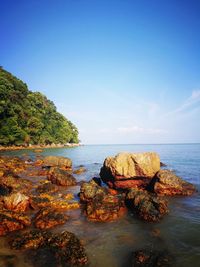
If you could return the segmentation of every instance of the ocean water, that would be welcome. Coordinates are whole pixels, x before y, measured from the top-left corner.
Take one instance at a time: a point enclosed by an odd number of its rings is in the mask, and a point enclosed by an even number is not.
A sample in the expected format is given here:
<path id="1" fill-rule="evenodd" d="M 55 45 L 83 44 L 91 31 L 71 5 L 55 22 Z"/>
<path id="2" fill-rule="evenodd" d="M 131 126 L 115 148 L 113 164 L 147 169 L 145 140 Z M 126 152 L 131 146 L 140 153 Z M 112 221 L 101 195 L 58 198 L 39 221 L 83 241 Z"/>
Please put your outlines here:
<path id="1" fill-rule="evenodd" d="M 173 266 L 178 267 L 196 267 L 200 266 L 200 168 L 200 144 L 168 144 L 166 145 L 88 145 L 71 148 L 62 148 L 44 149 L 41 155 L 55 155 L 68 157 L 72 159 L 74 168 L 84 164 L 88 172 L 76 176 L 77 180 L 89 180 L 93 177 L 98 175 L 104 160 L 107 156 L 113 156 L 120 152 L 134 152 L 155 151 L 160 155 L 161 161 L 167 164 L 167 168 L 173 170 L 184 179 L 194 184 L 197 188 L 198 192 L 192 196 L 186 197 L 169 197 L 169 207 L 170 211 L 160 223 L 148 223 L 138 220 L 133 214 L 129 213 L 119 220 L 115 222 L 105 223 L 96 223 L 88 222 L 82 213 L 76 210 L 70 212 L 71 219 L 65 225 L 55 228 L 55 231 L 59 232 L 63 230 L 67 230 L 75 233 L 83 241 L 90 261 L 89 267 L 126 267 L 131 266 L 131 262 L 132 252 L 142 248 L 168 251 L 173 257 Z M 30 150 L 13 151 L 1 152 L 0 154 L 15 155 L 21 156 L 28 155 L 34 158 L 36 154 Z M 3 253 L 14 253 L 8 249 L 6 238 L 0 238 L 0 255 Z M 17 256 L 16 266 L 31 267 L 31 264 L 24 260 L 23 255 L 19 253 Z M 80 191 L 78 186 L 69 189 L 76 194 Z"/>

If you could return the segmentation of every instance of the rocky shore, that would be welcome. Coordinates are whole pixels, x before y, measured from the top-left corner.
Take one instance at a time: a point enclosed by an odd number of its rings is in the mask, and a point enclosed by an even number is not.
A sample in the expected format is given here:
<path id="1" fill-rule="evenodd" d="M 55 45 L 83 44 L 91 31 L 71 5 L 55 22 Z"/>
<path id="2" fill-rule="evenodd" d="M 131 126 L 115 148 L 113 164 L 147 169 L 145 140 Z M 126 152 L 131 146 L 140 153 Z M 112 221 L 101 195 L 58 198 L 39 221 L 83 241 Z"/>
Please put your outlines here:
<path id="1" fill-rule="evenodd" d="M 20 158 L 3 156 L 0 157 L 0 236 L 8 236 L 10 248 L 14 250 L 24 250 L 33 260 L 37 259 L 33 266 L 46 266 L 49 259 L 57 266 L 74 266 L 87 265 L 89 260 L 82 242 L 76 234 L 68 231 L 54 233 L 52 229 L 66 223 L 70 219 L 69 210 L 79 209 L 84 217 L 92 223 L 97 222 L 105 223 L 119 219 L 129 212 L 134 214 L 133 219 L 139 219 L 151 223 L 158 222 L 169 213 L 168 205 L 169 197 L 176 195 L 188 196 L 196 192 L 195 186 L 183 180 L 170 170 L 162 169 L 159 155 L 152 152 L 134 154 L 128 153 L 121 153 L 113 157 L 106 158 L 100 172 L 100 177 L 91 177 L 91 180 L 78 183 L 74 176 L 87 171 L 84 167 L 73 169 L 72 161 L 68 158 L 52 156 L 36 158 L 35 162 L 30 159 L 24 160 Z M 171 256 L 161 251 L 147 251 L 143 249 L 132 252 L 133 258 L 129 266 L 171 266 Z M 69 191 L 75 186 L 80 186 L 80 191 L 77 197 Z"/>
<path id="2" fill-rule="evenodd" d="M 67 143 L 65 144 L 57 144 L 41 145 L 30 145 L 32 144 L 25 146 L 0 146 L 0 151 L 18 150 L 31 149 L 36 149 L 40 150 L 46 148 L 54 148 L 71 147 L 77 147 L 83 145 L 79 143 L 78 144 L 74 143 Z"/>

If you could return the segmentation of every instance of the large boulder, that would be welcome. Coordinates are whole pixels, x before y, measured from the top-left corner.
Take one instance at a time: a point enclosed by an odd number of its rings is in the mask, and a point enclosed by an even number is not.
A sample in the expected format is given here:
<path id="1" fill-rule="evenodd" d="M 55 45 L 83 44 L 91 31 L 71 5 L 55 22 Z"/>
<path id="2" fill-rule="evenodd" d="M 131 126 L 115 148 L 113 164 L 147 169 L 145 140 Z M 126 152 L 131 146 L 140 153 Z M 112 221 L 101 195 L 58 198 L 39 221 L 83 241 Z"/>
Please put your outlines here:
<path id="1" fill-rule="evenodd" d="M 38 259 L 37 266 L 47 266 L 46 262 L 43 262 L 43 259 L 51 258 L 54 263 L 54 266 L 76 266 L 83 265 L 87 264 L 88 260 L 85 250 L 80 241 L 74 234 L 67 231 L 62 232 L 61 234 L 54 234 L 49 232 L 38 230 L 33 230 L 16 237 L 10 242 L 11 248 L 16 249 L 25 249 L 32 250 L 31 252 L 35 254 Z M 41 255 L 43 256 L 38 258 L 37 254 L 41 256 Z M 44 265 L 41 265 L 41 260 Z"/>
<path id="2" fill-rule="evenodd" d="M 69 173 L 68 172 L 57 167 L 51 167 L 47 176 L 50 181 L 54 184 L 60 185 L 63 186 L 72 186 L 77 184 L 76 179 Z"/>
<path id="3" fill-rule="evenodd" d="M 149 183 L 149 179 L 153 177 L 160 169 L 160 159 L 157 153 L 153 152 L 147 152 L 143 153 L 120 153 L 113 157 L 107 157 L 104 162 L 102 169 L 101 167 L 100 175 L 103 181 L 107 183 L 110 187 L 119 188 L 125 188 L 140 187 L 144 187 Z"/>
<path id="4" fill-rule="evenodd" d="M 148 192 L 143 190 L 140 190 L 133 188 L 131 189 L 130 189 L 126 197 L 126 202 L 128 207 L 142 219 L 146 221 L 155 222 L 160 220 L 168 211 L 167 201 Z"/>
<path id="5" fill-rule="evenodd" d="M 121 195 L 114 195 L 110 193 L 108 189 L 100 186 L 93 180 L 90 181 L 90 182 L 82 184 L 80 190 L 80 199 L 82 203 L 85 203 L 84 210 L 88 220 L 93 221 L 98 221 L 102 222 L 111 221 L 115 220 L 122 216 L 126 210 L 125 209 L 123 196 Z"/>
<path id="6" fill-rule="evenodd" d="M 6 235 L 9 231 L 10 232 L 17 230 L 20 230 L 27 226 L 28 226 L 31 224 L 31 220 L 26 216 L 22 213 L 17 213 L 12 211 L 2 210 L 0 212 L 0 236 Z"/>
<path id="7" fill-rule="evenodd" d="M 45 166 L 56 167 L 61 167 L 67 169 L 71 169 L 72 167 L 72 163 L 71 159 L 65 157 L 57 156 L 46 156 L 44 159 L 44 164 Z"/>
<path id="8" fill-rule="evenodd" d="M 4 201 L 4 205 L 6 209 L 11 210 L 18 212 L 24 212 L 29 206 L 29 197 L 19 192 L 18 193 L 14 193 L 8 196 L 5 196 L 3 200 Z"/>
<path id="9" fill-rule="evenodd" d="M 173 172 L 169 170 L 161 170 L 157 172 L 155 176 L 152 180 L 150 186 L 153 190 L 156 193 L 162 195 L 189 195 L 193 194 L 196 190 L 194 186 L 190 183 L 185 181 L 178 176 Z"/>

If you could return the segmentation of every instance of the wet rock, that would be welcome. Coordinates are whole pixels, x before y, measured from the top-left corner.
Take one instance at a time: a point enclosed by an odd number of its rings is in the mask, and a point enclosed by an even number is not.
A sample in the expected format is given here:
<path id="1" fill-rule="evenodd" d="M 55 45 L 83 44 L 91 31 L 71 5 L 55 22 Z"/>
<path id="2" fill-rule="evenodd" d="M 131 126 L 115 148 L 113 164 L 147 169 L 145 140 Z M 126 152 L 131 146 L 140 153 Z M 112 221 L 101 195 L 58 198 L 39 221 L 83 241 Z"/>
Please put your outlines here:
<path id="1" fill-rule="evenodd" d="M 151 178 L 160 170 L 160 159 L 157 153 L 151 152 L 147 152 L 145 153 L 120 153 L 114 157 L 108 157 L 105 159 L 103 167 L 101 168 L 100 175 L 103 181 L 108 184 L 112 188 L 127 188 L 138 187 L 142 186 L 145 187 L 146 183 L 151 180 L 148 179 Z"/>
<path id="2" fill-rule="evenodd" d="M 0 186 L 8 189 L 8 191 L 17 192 L 25 193 L 29 191 L 32 187 L 32 183 L 29 180 L 21 178 L 15 175 L 11 174 L 7 174 L 7 176 L 0 177 Z"/>
<path id="3" fill-rule="evenodd" d="M 170 267 L 172 264 L 172 257 L 168 252 L 164 251 L 160 251 L 144 250 L 138 250 L 133 253 L 133 256 L 132 267 Z"/>
<path id="4" fill-rule="evenodd" d="M 193 194 L 196 190 L 194 186 L 190 183 L 185 181 L 178 176 L 173 173 L 172 171 L 168 170 L 160 170 L 160 171 L 156 173 L 155 177 L 152 179 L 151 183 L 151 187 L 154 192 L 161 195 L 189 195 Z"/>
<path id="5" fill-rule="evenodd" d="M 50 207 L 51 205 L 50 198 L 45 196 L 31 196 L 30 201 L 30 205 L 33 209 L 37 209 L 46 207 Z"/>
<path id="6" fill-rule="evenodd" d="M 57 211 L 53 209 L 45 208 L 43 208 L 37 213 L 34 220 L 34 224 L 36 228 L 43 229 L 48 229 L 53 227 L 57 225 L 64 224 L 67 220 L 69 217 L 64 214 Z"/>
<path id="7" fill-rule="evenodd" d="M 72 163 L 71 159 L 63 157 L 55 156 L 46 156 L 43 161 L 44 161 L 44 165 L 46 166 L 57 167 L 61 167 L 67 169 L 71 169 L 72 167 Z"/>
<path id="8" fill-rule="evenodd" d="M 0 196 L 6 196 L 10 194 L 12 192 L 12 188 L 10 187 L 8 187 L 4 185 L 0 185 Z"/>
<path id="9" fill-rule="evenodd" d="M 109 194 L 109 190 L 100 186 L 93 180 L 92 180 L 88 183 L 83 183 L 80 190 L 80 198 L 81 202 L 85 203 L 84 210 L 86 215 L 89 220 L 94 221 L 102 221 L 100 222 L 111 221 L 116 220 L 124 214 L 126 210 L 124 204 L 124 200 L 122 196 L 123 195 L 114 195 L 110 193 Z"/>
<path id="10" fill-rule="evenodd" d="M 17 175 L 22 172 L 26 169 L 26 165 L 24 161 L 21 159 L 17 157 L 0 156 L 0 169 L 2 170 L 2 174 L 0 176 L 7 176 L 7 174 L 12 173 L 13 177 L 15 174 Z"/>
<path id="11" fill-rule="evenodd" d="M 76 201 L 74 201 L 62 200 L 47 194 L 42 194 L 39 196 L 32 196 L 30 202 L 31 207 L 34 209 L 38 209 L 47 207 L 50 208 L 58 210 L 64 210 L 75 209 L 80 207 L 78 202 Z"/>
<path id="12" fill-rule="evenodd" d="M 52 167 L 49 171 L 48 176 L 47 176 L 50 181 L 54 184 L 60 185 L 63 186 L 72 186 L 77 184 L 76 179 L 70 174 L 66 171 L 56 167 Z"/>
<path id="13" fill-rule="evenodd" d="M 36 189 L 36 192 L 41 193 L 53 193 L 57 191 L 58 191 L 58 187 L 50 182 L 47 182 L 43 184 L 38 186 Z"/>
<path id="14" fill-rule="evenodd" d="M 4 197 L 4 205 L 6 209 L 11 210 L 18 212 L 23 212 L 28 209 L 29 205 L 29 197 L 19 192 L 18 193 L 14 193 L 8 196 Z"/>
<path id="15" fill-rule="evenodd" d="M 25 227 L 30 225 L 31 224 L 31 220 L 28 217 L 21 213 L 20 214 L 12 211 L 1 210 L 0 213 L 0 236 L 5 235 L 9 232 L 22 229 Z"/>
<path id="16" fill-rule="evenodd" d="M 37 230 L 34 230 L 23 233 L 23 235 L 17 234 L 13 240 L 11 240 L 10 245 L 12 249 L 18 249 L 16 250 L 25 249 L 36 249 L 46 244 L 51 237 L 52 237 L 52 234 L 50 232 Z"/>
<path id="17" fill-rule="evenodd" d="M 166 213 L 168 213 L 167 201 L 148 192 L 143 190 L 133 189 L 134 188 L 130 189 L 126 197 L 126 202 L 128 207 L 134 212 L 142 219 L 146 221 L 153 222 L 159 221 Z"/>
<path id="18" fill-rule="evenodd" d="M 92 179 L 90 182 L 86 182 L 82 183 L 80 190 L 80 192 L 79 196 L 81 201 L 84 202 L 88 202 L 93 200 L 95 196 L 99 195 L 105 195 L 107 193 L 107 189 L 100 186 Z"/>
<path id="19" fill-rule="evenodd" d="M 42 260 L 47 259 L 44 255 L 44 253 L 50 253 L 52 259 L 57 264 L 54 266 L 59 266 L 63 264 L 73 266 L 85 265 L 88 261 L 88 259 L 83 246 L 78 238 L 72 233 L 66 231 L 60 234 L 54 234 L 49 232 L 43 231 L 36 230 L 25 233 L 23 236 L 16 237 L 10 244 L 12 248 L 17 249 L 38 249 L 34 251 L 36 256 L 38 251 L 43 251 L 43 255 Z M 40 266 L 40 260 L 38 257 L 38 266 Z"/>
<path id="20" fill-rule="evenodd" d="M 82 167 L 80 167 L 72 172 L 75 174 L 81 174 L 87 171 L 86 168 Z"/>
<path id="21" fill-rule="evenodd" d="M 166 164 L 162 162 L 160 162 L 160 167 L 167 167 L 167 164 Z"/>

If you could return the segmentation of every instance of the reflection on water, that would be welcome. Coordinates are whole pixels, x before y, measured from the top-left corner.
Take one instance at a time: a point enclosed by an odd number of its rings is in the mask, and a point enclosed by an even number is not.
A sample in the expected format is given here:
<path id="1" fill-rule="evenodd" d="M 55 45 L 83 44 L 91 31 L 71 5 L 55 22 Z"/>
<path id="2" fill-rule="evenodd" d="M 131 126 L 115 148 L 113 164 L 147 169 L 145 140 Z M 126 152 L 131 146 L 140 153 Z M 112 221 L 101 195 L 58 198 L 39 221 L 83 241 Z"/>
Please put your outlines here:
<path id="1" fill-rule="evenodd" d="M 132 251 L 142 248 L 162 249 L 170 251 L 175 258 L 174 267 L 195 267 L 199 266 L 200 258 L 200 240 L 199 236 L 200 230 L 200 196 L 199 192 L 200 188 L 200 144 L 194 145 L 120 145 L 112 146 L 84 146 L 75 148 L 45 149 L 42 153 L 42 155 L 52 154 L 70 157 L 73 161 L 74 167 L 83 165 L 87 168 L 87 172 L 76 176 L 79 181 L 84 180 L 88 180 L 98 175 L 101 166 L 106 156 L 115 154 L 122 151 L 138 152 L 147 151 L 155 151 L 159 153 L 161 157 L 161 161 L 167 164 L 169 168 L 175 170 L 177 174 L 186 180 L 196 184 L 198 189 L 198 193 L 190 197 L 177 197 L 169 198 L 170 212 L 160 223 L 146 223 L 139 220 L 130 213 L 116 222 L 104 223 L 96 223 L 88 222 L 79 209 L 65 212 L 70 215 L 70 220 L 63 225 L 55 228 L 55 232 L 66 230 L 73 232 L 83 241 L 90 261 L 89 267 L 124 267 L 131 266 L 131 255 Z M 23 254 L 9 250 L 7 242 L 7 238 L 0 238 L 0 267 L 5 261 L 1 255 L 13 255 L 7 262 L 12 262 L 17 267 L 31 267 L 30 263 L 25 260 Z M 35 157 L 35 153 L 29 150 L 23 151 L 5 152 L 8 154 L 21 155 L 27 152 L 31 157 Z M 77 195 L 79 191 L 79 186 L 67 189 Z"/>

